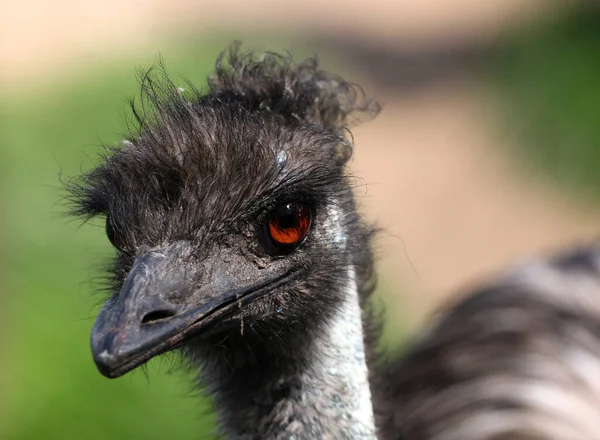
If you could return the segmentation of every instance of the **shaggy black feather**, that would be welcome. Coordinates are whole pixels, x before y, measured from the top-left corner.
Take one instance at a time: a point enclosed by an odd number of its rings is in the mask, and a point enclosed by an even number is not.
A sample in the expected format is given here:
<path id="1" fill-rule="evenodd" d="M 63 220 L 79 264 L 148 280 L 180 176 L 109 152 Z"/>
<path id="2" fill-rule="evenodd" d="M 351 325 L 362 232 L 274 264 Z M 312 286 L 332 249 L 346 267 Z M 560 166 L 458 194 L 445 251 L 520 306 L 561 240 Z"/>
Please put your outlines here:
<path id="1" fill-rule="evenodd" d="M 369 243 L 372 231 L 361 222 L 355 208 L 350 177 L 346 165 L 353 147 L 348 137 L 348 124 L 377 115 L 379 104 L 363 98 L 360 89 L 319 69 L 315 58 L 295 64 L 291 58 L 270 53 L 260 55 L 240 52 L 237 45 L 219 58 L 205 94 L 189 85 L 184 93 L 167 77 L 163 66 L 141 74 L 142 95 L 138 105 L 132 104 L 135 120 L 120 148 L 106 148 L 97 168 L 68 183 L 75 214 L 87 219 L 96 216 L 106 216 L 107 235 L 117 251 L 111 279 L 111 295 L 117 296 L 138 255 L 178 243 L 190 244 L 191 250 L 179 263 L 195 282 L 201 282 L 202 262 L 210 255 L 228 248 L 248 261 L 236 269 L 244 276 L 257 268 L 267 276 L 270 270 L 292 270 L 302 273 L 273 294 L 245 306 L 207 332 L 186 342 L 181 349 L 193 365 L 203 365 L 200 380 L 209 392 L 215 393 L 224 426 L 233 426 L 248 438 L 276 436 L 281 424 L 293 424 L 296 414 L 290 413 L 286 421 L 269 406 L 279 394 L 297 396 L 295 379 L 311 360 L 314 337 L 322 333 L 341 302 L 348 266 L 355 266 L 359 285 L 365 297 L 373 290 L 366 280 L 372 277 L 372 260 Z M 300 202 L 310 207 L 314 217 L 312 231 L 302 247 L 290 255 L 274 259 L 262 250 L 259 238 L 266 215 L 277 205 L 291 201 Z M 337 210 L 348 239 L 345 247 L 338 246 L 326 228 L 331 209 Z M 265 399 L 264 405 L 255 405 L 257 399 Z"/>

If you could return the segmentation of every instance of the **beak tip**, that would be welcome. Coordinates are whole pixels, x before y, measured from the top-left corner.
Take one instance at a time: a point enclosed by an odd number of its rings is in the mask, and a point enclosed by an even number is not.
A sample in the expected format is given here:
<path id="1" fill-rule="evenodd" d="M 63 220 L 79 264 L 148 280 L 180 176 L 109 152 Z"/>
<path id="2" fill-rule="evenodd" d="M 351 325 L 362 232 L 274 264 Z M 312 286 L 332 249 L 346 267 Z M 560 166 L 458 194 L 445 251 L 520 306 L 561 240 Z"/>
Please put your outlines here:
<path id="1" fill-rule="evenodd" d="M 104 331 L 92 331 L 91 344 L 91 351 L 94 362 L 99 372 L 104 376 L 111 379 L 120 377 L 136 367 L 144 363 L 150 357 L 147 357 L 148 348 L 143 337 L 140 337 L 140 332 L 129 332 Z"/>
<path id="2" fill-rule="evenodd" d="M 116 360 L 114 355 L 110 353 L 107 349 L 105 349 L 98 353 L 93 353 L 93 359 L 95 363 L 97 368 L 102 375 L 108 378 L 112 378 L 116 377 L 113 372 L 113 366 Z"/>
<path id="3" fill-rule="evenodd" d="M 97 332 L 92 332 L 91 345 L 92 357 L 97 368 L 102 375 L 108 378 L 115 378 L 119 376 L 115 371 L 118 361 L 114 345 L 114 338 L 108 337 L 109 338 L 102 337 L 101 338 Z"/>

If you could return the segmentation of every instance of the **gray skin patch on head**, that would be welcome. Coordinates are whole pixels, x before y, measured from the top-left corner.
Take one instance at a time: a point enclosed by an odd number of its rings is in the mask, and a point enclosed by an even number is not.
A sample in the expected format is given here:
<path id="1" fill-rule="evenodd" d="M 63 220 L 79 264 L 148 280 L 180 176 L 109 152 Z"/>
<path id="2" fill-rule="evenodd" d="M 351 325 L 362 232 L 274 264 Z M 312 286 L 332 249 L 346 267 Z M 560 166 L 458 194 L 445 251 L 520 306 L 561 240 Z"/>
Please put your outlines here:
<path id="1" fill-rule="evenodd" d="M 287 152 L 283 150 L 282 150 L 277 153 L 276 160 L 278 167 L 282 170 L 284 169 L 287 163 L 288 157 Z"/>

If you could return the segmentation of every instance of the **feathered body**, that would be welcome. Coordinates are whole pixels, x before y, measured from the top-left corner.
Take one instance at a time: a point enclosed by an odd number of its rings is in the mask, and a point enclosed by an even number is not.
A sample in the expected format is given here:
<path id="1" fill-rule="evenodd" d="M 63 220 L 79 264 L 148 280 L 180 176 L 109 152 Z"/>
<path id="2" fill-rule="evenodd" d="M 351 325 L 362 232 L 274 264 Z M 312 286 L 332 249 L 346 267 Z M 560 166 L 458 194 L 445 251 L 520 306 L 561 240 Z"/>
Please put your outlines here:
<path id="1" fill-rule="evenodd" d="M 516 438 L 516 433 L 530 433 L 532 438 L 567 439 L 570 432 L 597 434 L 598 389 L 590 385 L 583 416 L 564 410 L 565 430 L 548 430 L 544 417 L 563 423 L 528 394 L 531 389 L 579 399 L 578 391 L 567 386 L 580 380 L 594 380 L 594 371 L 600 369 L 597 308 L 598 268 L 584 258 L 570 266 L 563 262 L 539 273 L 530 265 L 461 302 L 401 360 L 385 364 L 377 360 L 374 348 L 378 334 L 367 304 L 374 285 L 371 239 L 373 228 L 365 224 L 357 212 L 347 163 L 354 148 L 348 136 L 348 124 L 376 116 L 380 106 L 354 86 L 319 69 L 315 58 L 295 65 L 288 56 L 243 54 L 236 46 L 220 59 L 204 93 L 188 85 L 185 93 L 166 77 L 158 80 L 152 70 L 142 75 L 142 105 L 132 105 L 136 123 L 119 149 L 108 148 L 98 167 L 69 184 L 78 216 L 106 216 L 108 236 L 117 251 L 111 277 L 111 294 L 92 331 L 92 350 L 99 369 L 109 377 L 119 376 L 162 352 L 180 348 L 189 364 L 198 370 L 199 382 L 215 397 L 222 433 L 231 439 L 416 439 Z M 545 278 L 552 270 L 565 275 L 574 285 Z M 273 234 L 285 241 L 299 231 L 305 234 L 290 244 L 274 241 Z M 535 438 L 535 425 L 547 429 Z"/>
<path id="2" fill-rule="evenodd" d="M 453 306 L 445 310 L 402 358 L 385 367 L 379 379 L 381 385 L 386 384 L 386 399 L 391 408 L 378 423 L 384 438 L 426 439 L 445 440 L 491 440 L 504 439 L 527 440 L 591 440 L 600 438 L 600 246 L 594 245 L 572 250 L 556 256 L 524 261 L 494 280 L 464 296 Z"/>

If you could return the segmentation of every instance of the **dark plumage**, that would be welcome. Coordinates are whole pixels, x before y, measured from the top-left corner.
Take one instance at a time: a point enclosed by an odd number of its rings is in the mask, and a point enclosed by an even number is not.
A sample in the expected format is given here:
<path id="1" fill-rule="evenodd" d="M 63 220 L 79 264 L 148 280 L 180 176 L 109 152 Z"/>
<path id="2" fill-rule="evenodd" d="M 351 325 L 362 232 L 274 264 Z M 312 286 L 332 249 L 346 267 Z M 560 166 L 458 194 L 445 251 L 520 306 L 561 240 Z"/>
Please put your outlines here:
<path id="1" fill-rule="evenodd" d="M 382 375 L 382 382 L 387 380 L 388 393 L 394 400 L 394 411 L 389 411 L 379 425 L 386 438 L 396 438 L 400 431 L 408 439 L 534 439 L 557 440 L 600 438 L 600 247 L 593 245 L 548 258 L 522 262 L 499 278 L 478 289 L 446 310 L 401 360 L 386 368 Z"/>
<path id="2" fill-rule="evenodd" d="M 116 249 L 110 296 L 92 331 L 92 353 L 102 374 L 118 377 L 157 355 L 178 347 L 198 373 L 200 382 L 215 398 L 223 435 L 238 439 L 375 438 L 374 412 L 379 438 L 406 439 L 500 438 L 499 430 L 488 434 L 471 427 L 470 437 L 452 434 L 476 411 L 494 416 L 528 407 L 513 393 L 501 398 L 491 397 L 485 381 L 536 372 L 527 368 L 543 337 L 554 338 L 558 347 L 575 341 L 560 330 L 563 322 L 598 343 L 598 316 L 585 309 L 571 315 L 569 300 L 558 301 L 541 277 L 526 282 L 529 266 L 524 266 L 524 275 L 510 275 L 459 304 L 401 360 L 382 364 L 374 353 L 377 332 L 367 304 L 375 283 L 370 243 L 373 229 L 363 223 L 356 210 L 347 163 L 352 151 L 348 125 L 377 115 L 379 104 L 363 97 L 359 88 L 320 70 L 314 58 L 295 65 L 289 57 L 241 53 L 236 45 L 220 59 L 204 93 L 192 88 L 184 93 L 159 70 L 143 74 L 141 103 L 133 106 L 136 123 L 119 149 L 108 148 L 97 168 L 69 183 L 76 214 L 86 218 L 105 215 L 107 235 Z M 583 269 L 590 284 L 588 301 L 597 293 L 598 269 L 596 258 L 563 259 L 549 270 L 569 275 Z M 590 365 L 600 369 L 600 346 L 589 348 Z M 531 320 L 514 321 L 505 308 L 530 316 Z M 465 399 L 462 385 L 477 379 L 481 380 Z M 506 434 L 519 432 L 519 426 L 506 424 Z M 558 362 L 560 353 L 554 350 L 546 361 Z M 508 381 L 506 385 L 517 393 L 521 384 Z M 528 414 L 545 410 L 533 406 Z"/>

